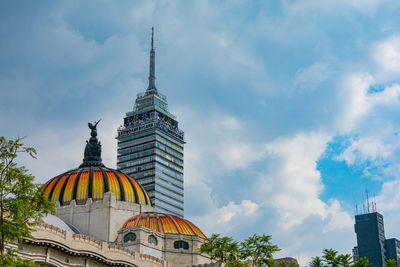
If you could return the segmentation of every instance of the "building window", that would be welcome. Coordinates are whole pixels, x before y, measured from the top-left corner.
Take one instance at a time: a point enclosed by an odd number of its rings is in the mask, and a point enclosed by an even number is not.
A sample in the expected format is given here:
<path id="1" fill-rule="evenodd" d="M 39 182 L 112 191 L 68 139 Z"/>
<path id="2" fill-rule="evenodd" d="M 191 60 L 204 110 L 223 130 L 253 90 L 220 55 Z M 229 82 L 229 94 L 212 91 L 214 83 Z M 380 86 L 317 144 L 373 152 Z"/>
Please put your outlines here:
<path id="1" fill-rule="evenodd" d="M 174 247 L 175 249 L 179 249 L 182 248 L 187 250 L 188 248 L 189 250 L 189 246 L 188 242 L 180 240 L 179 241 L 175 241 L 174 243 Z"/>
<path id="2" fill-rule="evenodd" d="M 153 235 L 150 235 L 148 238 L 148 242 L 153 244 L 156 245 L 158 244 L 157 238 Z"/>
<path id="3" fill-rule="evenodd" d="M 124 236 L 124 240 L 125 244 L 127 242 L 132 242 L 136 240 L 136 234 L 134 233 L 129 233 Z"/>

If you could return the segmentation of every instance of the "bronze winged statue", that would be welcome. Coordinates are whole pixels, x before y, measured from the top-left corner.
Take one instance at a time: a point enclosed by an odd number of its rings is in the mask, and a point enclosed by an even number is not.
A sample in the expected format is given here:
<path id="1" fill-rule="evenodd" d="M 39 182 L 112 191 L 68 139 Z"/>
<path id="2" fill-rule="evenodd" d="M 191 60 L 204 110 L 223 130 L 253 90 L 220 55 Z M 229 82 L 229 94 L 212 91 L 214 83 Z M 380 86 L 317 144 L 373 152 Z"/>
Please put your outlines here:
<path id="1" fill-rule="evenodd" d="M 91 130 L 91 136 L 93 137 L 97 136 L 97 128 L 96 128 L 98 124 L 101 120 L 101 119 L 99 120 L 93 124 L 89 122 L 88 125 L 88 126 Z"/>
<path id="2" fill-rule="evenodd" d="M 101 143 L 98 141 L 97 136 L 97 126 L 101 119 L 99 120 L 93 124 L 89 122 L 88 126 L 91 130 L 91 137 L 88 142 L 87 140 L 86 142 L 86 146 L 84 151 L 84 155 L 83 164 L 80 166 L 94 166 L 103 165 L 101 162 Z"/>

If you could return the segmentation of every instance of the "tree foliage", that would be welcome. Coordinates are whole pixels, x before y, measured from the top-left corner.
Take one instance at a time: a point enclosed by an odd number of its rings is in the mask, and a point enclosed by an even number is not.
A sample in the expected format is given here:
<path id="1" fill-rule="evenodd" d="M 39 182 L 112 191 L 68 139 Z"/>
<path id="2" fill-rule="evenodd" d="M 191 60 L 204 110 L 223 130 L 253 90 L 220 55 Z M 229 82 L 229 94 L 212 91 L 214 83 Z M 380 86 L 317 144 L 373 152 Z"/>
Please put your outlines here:
<path id="1" fill-rule="evenodd" d="M 231 237 L 221 237 L 217 234 L 213 234 L 205 243 L 203 243 L 200 249 L 200 253 L 207 253 L 213 261 L 220 263 L 225 263 L 225 266 L 230 267 L 261 266 L 270 266 L 268 267 L 276 266 L 276 262 L 273 260 L 272 255 L 279 250 L 278 246 L 270 244 L 271 236 L 263 234 L 264 235 L 254 235 L 245 240 L 240 244 L 232 239 Z M 243 261 L 247 260 L 247 262 Z"/>
<path id="2" fill-rule="evenodd" d="M 15 254 L 15 250 L 6 248 L 6 242 L 21 242 L 25 238 L 33 238 L 31 234 L 34 226 L 39 223 L 41 218 L 46 215 L 49 211 L 54 212 L 54 209 L 49 201 L 41 194 L 40 190 L 41 186 L 33 182 L 34 178 L 27 170 L 24 166 L 19 166 L 16 161 L 19 154 L 26 154 L 34 159 L 36 154 L 35 148 L 24 146 L 20 137 L 14 140 L 8 140 L 0 136 L 0 253 L 0 262 L 1 266 L 30 266 L 29 261 L 19 259 Z"/>
<path id="3" fill-rule="evenodd" d="M 358 259 L 359 260 L 353 262 L 352 267 L 368 267 L 370 265 L 369 261 L 367 257 L 365 257 Z"/>
<path id="4" fill-rule="evenodd" d="M 311 262 L 309 263 L 309 267 L 322 267 L 324 266 L 321 258 L 317 256 L 318 257 L 313 257 Z"/>
<path id="5" fill-rule="evenodd" d="M 392 259 L 388 259 L 385 263 L 385 267 L 397 267 L 396 260 Z"/>
<path id="6" fill-rule="evenodd" d="M 322 253 L 322 257 L 314 257 L 309 264 L 309 267 L 368 267 L 370 264 L 368 260 L 369 259 L 365 257 L 358 260 L 353 260 L 353 257 L 349 254 L 339 254 L 337 250 L 331 249 L 324 249 Z"/>
<path id="7" fill-rule="evenodd" d="M 272 236 L 263 234 L 264 235 L 258 235 L 254 234 L 254 235 L 243 241 L 240 246 L 241 250 L 241 254 L 242 258 L 246 259 L 250 259 L 252 267 L 258 267 L 263 265 L 268 266 L 272 266 L 276 263 L 273 259 L 272 254 L 280 250 L 277 245 L 272 245 L 270 241 Z"/>
<path id="8" fill-rule="evenodd" d="M 240 258 L 239 244 L 230 237 L 222 237 L 218 234 L 213 234 L 208 240 L 207 242 L 203 243 L 200 249 L 200 253 L 206 253 L 210 256 L 211 260 L 214 260 L 220 263 L 227 263 L 231 261 L 231 264 Z"/>

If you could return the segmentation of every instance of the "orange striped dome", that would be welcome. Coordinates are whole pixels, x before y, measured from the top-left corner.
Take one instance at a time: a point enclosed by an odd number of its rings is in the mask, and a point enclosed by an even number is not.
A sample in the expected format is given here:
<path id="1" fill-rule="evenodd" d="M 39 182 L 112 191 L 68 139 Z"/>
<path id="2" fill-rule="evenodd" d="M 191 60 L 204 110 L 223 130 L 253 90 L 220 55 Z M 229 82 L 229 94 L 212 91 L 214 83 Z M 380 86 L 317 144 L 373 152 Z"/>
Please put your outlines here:
<path id="1" fill-rule="evenodd" d="M 151 205 L 150 199 L 146 191 L 131 177 L 119 171 L 102 166 L 85 166 L 74 169 L 55 177 L 44 184 L 44 194 L 48 199 L 54 203 L 59 201 L 60 205 L 68 205 L 71 200 L 75 200 L 77 204 L 85 204 L 87 199 L 91 198 L 93 201 L 103 199 L 104 192 L 113 192 L 115 195 L 117 200 L 130 202 L 147 205 Z"/>
<path id="2" fill-rule="evenodd" d="M 199 228 L 189 221 L 179 217 L 173 215 L 155 212 L 146 212 L 138 214 L 132 217 L 123 225 L 122 229 L 138 226 L 142 226 L 153 230 L 159 232 L 163 233 L 182 234 L 187 235 L 198 236 L 205 239 L 207 238 L 204 234 Z"/>

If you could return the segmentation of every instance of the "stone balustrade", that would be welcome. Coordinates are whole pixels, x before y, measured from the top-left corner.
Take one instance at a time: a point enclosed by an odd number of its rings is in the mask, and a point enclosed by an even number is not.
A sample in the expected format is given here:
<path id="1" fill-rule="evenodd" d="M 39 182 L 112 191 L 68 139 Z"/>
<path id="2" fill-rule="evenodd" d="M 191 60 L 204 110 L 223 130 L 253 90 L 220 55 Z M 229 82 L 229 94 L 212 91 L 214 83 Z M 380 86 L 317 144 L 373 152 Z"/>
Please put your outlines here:
<path id="1" fill-rule="evenodd" d="M 35 231 L 32 234 L 35 239 L 26 239 L 23 243 L 19 245 L 19 254 L 24 257 L 29 258 L 38 262 L 44 262 L 53 263 L 59 266 L 70 266 L 68 263 L 82 260 L 82 257 L 89 259 L 92 262 L 90 266 L 106 266 L 111 265 L 131 267 L 143 266 L 156 267 L 162 267 L 165 265 L 163 260 L 150 255 L 142 254 L 138 255 L 133 251 L 127 248 L 111 243 L 104 242 L 83 234 L 75 234 L 61 229 L 53 225 L 42 223 L 35 227 Z"/>

